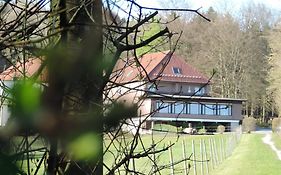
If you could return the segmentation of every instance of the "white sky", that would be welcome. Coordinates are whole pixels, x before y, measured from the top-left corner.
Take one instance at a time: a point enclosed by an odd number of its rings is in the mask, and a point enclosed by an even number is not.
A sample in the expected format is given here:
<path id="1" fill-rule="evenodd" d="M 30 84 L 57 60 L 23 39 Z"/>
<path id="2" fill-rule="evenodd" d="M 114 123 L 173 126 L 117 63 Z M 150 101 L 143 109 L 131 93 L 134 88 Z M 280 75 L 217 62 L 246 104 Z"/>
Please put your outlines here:
<path id="1" fill-rule="evenodd" d="M 195 8 L 196 9 L 202 7 L 202 10 L 206 10 L 211 6 L 217 9 L 224 8 L 221 10 L 225 10 L 225 8 L 229 8 L 238 10 L 243 4 L 247 4 L 252 2 L 257 3 L 263 3 L 267 6 L 273 9 L 273 10 L 277 10 L 281 12 L 281 0 L 187 0 L 188 3 L 191 8 Z M 137 0 L 138 3 L 144 6 L 155 7 L 159 7 L 161 3 L 166 1 L 168 0 L 162 1 L 164 0 Z M 179 1 L 181 0 L 177 0 Z"/>

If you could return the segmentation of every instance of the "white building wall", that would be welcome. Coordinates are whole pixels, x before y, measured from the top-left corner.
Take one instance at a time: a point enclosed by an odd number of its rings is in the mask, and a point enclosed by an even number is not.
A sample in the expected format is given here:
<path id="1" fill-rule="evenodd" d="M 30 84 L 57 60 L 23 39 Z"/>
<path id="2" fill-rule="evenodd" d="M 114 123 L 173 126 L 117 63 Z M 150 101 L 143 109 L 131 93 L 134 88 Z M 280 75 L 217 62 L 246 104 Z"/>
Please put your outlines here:
<path id="1" fill-rule="evenodd" d="M 0 96 L 1 94 L 0 101 L 0 126 L 5 126 L 11 113 L 10 112 L 8 107 L 8 103 L 7 99 L 8 95 L 7 91 L 4 89 L 7 89 L 12 88 L 12 87 L 14 83 L 13 81 L 0 81 Z"/>
<path id="2" fill-rule="evenodd" d="M 148 117 L 151 112 L 151 99 L 142 98 L 146 92 L 147 91 L 146 86 L 146 82 L 141 81 L 139 82 L 135 82 L 131 83 L 129 82 L 123 86 L 116 87 L 110 90 L 109 94 L 109 98 L 115 99 L 118 102 L 125 103 L 123 104 L 130 105 L 137 104 L 139 107 L 137 112 L 139 116 L 132 116 L 132 118 L 128 120 L 127 121 L 128 124 L 122 126 L 122 130 L 125 131 L 135 134 L 137 134 L 136 133 L 139 127 L 139 133 L 143 134 L 148 132 L 150 132 L 144 129 L 146 123 L 142 121 L 144 121 Z"/>

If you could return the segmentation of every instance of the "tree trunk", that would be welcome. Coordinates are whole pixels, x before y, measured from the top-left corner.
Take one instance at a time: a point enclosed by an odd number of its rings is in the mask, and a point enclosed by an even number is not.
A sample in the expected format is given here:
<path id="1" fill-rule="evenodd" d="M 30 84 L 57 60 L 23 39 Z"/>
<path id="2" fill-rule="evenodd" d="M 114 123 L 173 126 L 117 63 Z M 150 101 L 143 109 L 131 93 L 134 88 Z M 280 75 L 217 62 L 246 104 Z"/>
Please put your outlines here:
<path id="1" fill-rule="evenodd" d="M 59 130 L 74 126 L 63 126 L 67 124 L 63 121 L 67 121 L 78 127 L 76 133 L 91 132 L 97 135 L 98 149 L 97 158 L 90 162 L 81 160 L 77 162 L 71 161 L 69 168 L 65 174 L 103 174 L 103 113 L 102 109 L 103 101 L 102 97 L 103 91 L 102 87 L 104 83 L 103 76 L 102 60 L 103 56 L 102 9 L 102 0 L 94 0 L 86 5 L 87 13 L 84 7 L 76 11 L 81 4 L 80 0 L 61 0 L 59 6 L 61 10 L 68 9 L 60 13 L 60 17 L 59 28 L 64 29 L 61 35 L 61 40 L 56 53 L 54 57 L 50 57 L 47 65 L 49 76 L 48 88 L 46 94 L 47 100 L 46 100 L 48 108 L 52 111 L 53 120 L 58 122 L 53 129 L 54 134 L 50 135 L 50 152 L 47 171 L 51 175 L 57 174 L 58 162 L 58 140 L 57 135 Z M 78 97 L 78 102 L 74 102 L 65 97 L 65 95 Z M 65 113 L 65 111 L 71 111 L 71 115 L 74 115 L 74 119 L 68 118 L 70 113 Z M 62 115 L 64 119 L 59 119 Z M 78 135 L 72 137 L 79 137 L 79 133 Z"/>

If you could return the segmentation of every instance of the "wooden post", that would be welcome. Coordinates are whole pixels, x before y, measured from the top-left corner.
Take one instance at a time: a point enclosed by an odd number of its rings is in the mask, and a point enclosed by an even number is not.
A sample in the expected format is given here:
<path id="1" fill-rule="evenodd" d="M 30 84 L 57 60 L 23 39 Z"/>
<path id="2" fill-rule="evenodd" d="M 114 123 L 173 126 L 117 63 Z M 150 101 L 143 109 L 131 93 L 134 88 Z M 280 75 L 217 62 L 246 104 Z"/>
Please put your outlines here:
<path id="1" fill-rule="evenodd" d="M 186 157 L 186 151 L 185 146 L 186 148 L 185 140 L 183 140 L 182 143 L 183 158 L 184 160 L 184 174 L 188 174 L 188 169 Z"/>
<path id="2" fill-rule="evenodd" d="M 223 156 L 225 160 L 227 158 L 226 153 L 226 138 L 222 138 L 223 152 Z"/>
<path id="3" fill-rule="evenodd" d="M 209 141 L 210 153 L 210 159 L 212 166 L 213 170 L 215 168 L 214 161 L 214 157 L 213 150 L 212 141 L 210 137 Z"/>
<path id="4" fill-rule="evenodd" d="M 155 148 L 153 135 L 152 133 L 152 139 L 153 153 L 154 151 L 153 156 L 153 163 L 152 168 L 153 166 L 153 171 L 156 172 L 156 166 L 155 165 L 156 161 L 155 152 Z M 154 174 L 156 174 L 155 172 Z"/>
<path id="5" fill-rule="evenodd" d="M 217 166 L 219 164 L 219 160 L 218 155 L 217 147 L 215 139 L 213 139 L 213 143 L 214 151 L 215 155 L 214 153 L 215 156 L 216 164 Z"/>
<path id="6" fill-rule="evenodd" d="M 200 146 L 200 160 L 201 158 L 200 162 L 201 161 L 200 165 L 201 175 L 204 175 L 204 166 L 203 153 L 202 143 L 202 139 L 200 139 L 200 144 L 199 142 Z"/>
<path id="7" fill-rule="evenodd" d="M 192 147 L 193 161 L 194 171 L 194 175 L 197 175 L 196 164 L 196 156 L 195 147 L 194 140 L 192 140 Z"/>
<path id="8" fill-rule="evenodd" d="M 173 160 L 172 147 L 169 148 L 170 156 L 170 163 L 171 167 L 170 165 L 171 175 L 174 175 L 174 165 Z M 172 145 L 171 141 L 170 144 L 171 145 Z"/>
<path id="9" fill-rule="evenodd" d="M 220 149 L 219 147 L 220 152 L 219 150 L 220 154 L 220 161 L 222 164 L 223 160 L 223 155 L 222 142 L 222 138 L 219 138 L 219 145 Z"/>
<path id="10" fill-rule="evenodd" d="M 204 160 L 206 161 L 205 166 L 206 164 L 206 174 L 208 175 L 209 173 L 209 163 L 210 157 L 209 159 L 207 158 L 206 145 L 205 140 L 203 140 L 203 146 Z"/>

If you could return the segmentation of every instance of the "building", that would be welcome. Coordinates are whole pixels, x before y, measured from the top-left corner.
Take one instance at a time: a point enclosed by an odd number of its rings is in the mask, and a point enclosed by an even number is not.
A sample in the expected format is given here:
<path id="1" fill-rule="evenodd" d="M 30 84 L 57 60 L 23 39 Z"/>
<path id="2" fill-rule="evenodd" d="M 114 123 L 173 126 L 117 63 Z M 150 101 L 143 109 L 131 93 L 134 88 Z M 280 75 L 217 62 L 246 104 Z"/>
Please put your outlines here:
<path id="1" fill-rule="evenodd" d="M 0 110 L 0 126 L 4 126 L 7 122 L 8 119 L 10 115 L 9 105 L 9 101 L 6 99 L 9 98 L 8 90 L 13 87 L 14 83 L 17 79 L 21 78 L 24 76 L 28 77 L 35 76 L 38 72 L 42 63 L 42 60 L 38 58 L 31 58 L 24 63 L 24 62 L 18 62 L 13 66 L 10 67 L 4 71 L 0 74 L 0 93 L 1 97 Z M 45 82 L 47 78 L 46 70 L 42 70 L 43 73 L 39 74 L 38 75 L 37 79 L 41 82 Z"/>
<path id="2" fill-rule="evenodd" d="M 111 88 L 105 92 L 111 98 L 127 104 L 139 104 L 138 117 L 130 119 L 129 125 L 124 128 L 135 131 L 139 125 L 146 130 L 150 130 L 155 123 L 174 122 L 179 124 L 196 123 L 204 124 L 204 125 L 221 123 L 227 126 L 233 130 L 237 127 L 242 119 L 241 111 L 243 99 L 238 99 L 211 97 L 210 94 L 211 84 L 208 77 L 205 76 L 193 67 L 186 63 L 183 58 L 168 51 L 164 52 L 152 53 L 144 55 L 137 60 L 133 58 L 124 59 L 120 58 L 113 71 L 108 84 Z M 25 76 L 29 77 L 36 75 L 41 66 L 42 62 L 39 58 L 34 59 L 30 59 L 24 64 L 19 62 L 14 66 L 9 68 L 0 74 L 2 104 L 0 110 L 0 125 L 5 125 L 9 116 L 8 104 L 5 98 L 7 95 L 3 89 L 6 87 L 11 87 L 16 79 L 23 76 L 25 70 Z M 38 74 L 37 79 L 42 82 L 46 81 L 47 72 L 44 70 L 42 74 Z M 109 103 L 106 99 L 104 103 Z"/>
<path id="3" fill-rule="evenodd" d="M 140 107 L 138 112 L 139 117 L 133 119 L 127 127 L 132 130 L 141 124 L 141 128 L 149 129 L 152 128 L 154 123 L 174 122 L 180 125 L 188 123 L 210 125 L 223 124 L 232 130 L 239 126 L 242 119 L 242 105 L 243 99 L 223 98 L 214 97 L 210 96 L 211 84 L 208 77 L 205 76 L 193 67 L 185 62 L 183 58 L 168 51 L 164 52 L 153 53 L 144 55 L 137 61 L 133 58 L 125 59 L 120 59 L 112 75 L 112 79 L 118 84 L 123 86 L 118 86 L 111 90 L 111 96 L 122 102 L 130 104 L 134 103 L 138 103 Z"/>

